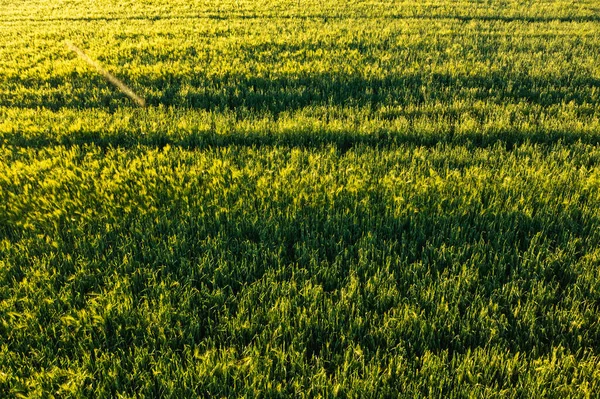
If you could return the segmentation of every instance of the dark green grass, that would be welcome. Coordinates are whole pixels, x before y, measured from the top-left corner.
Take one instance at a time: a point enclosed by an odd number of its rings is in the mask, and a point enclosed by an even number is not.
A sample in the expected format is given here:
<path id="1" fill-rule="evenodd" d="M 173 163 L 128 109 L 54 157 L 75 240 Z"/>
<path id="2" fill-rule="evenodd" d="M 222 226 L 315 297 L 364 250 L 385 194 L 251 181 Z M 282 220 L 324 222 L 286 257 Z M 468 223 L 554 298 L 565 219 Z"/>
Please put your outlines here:
<path id="1" fill-rule="evenodd" d="M 19 372 L 4 376 L 4 393 L 27 390 L 26 381 L 38 389 L 60 390 L 61 382 L 72 382 L 70 389 L 83 395 L 149 394 L 231 396 L 320 394 L 462 396 L 474 390 L 486 395 L 527 396 L 548 393 L 582 396 L 587 383 L 592 390 L 598 380 L 596 344 L 600 338 L 597 308 L 600 304 L 598 208 L 600 181 L 596 167 L 600 157 L 596 146 L 555 144 L 550 146 L 521 145 L 509 152 L 500 146 L 478 149 L 441 145 L 432 148 L 405 146 L 380 151 L 363 145 L 342 153 L 333 146 L 313 149 L 286 147 L 259 149 L 236 146 L 199 152 L 168 148 L 99 149 L 95 147 L 52 148 L 39 151 L 4 147 L 2 242 L 3 366 Z"/>

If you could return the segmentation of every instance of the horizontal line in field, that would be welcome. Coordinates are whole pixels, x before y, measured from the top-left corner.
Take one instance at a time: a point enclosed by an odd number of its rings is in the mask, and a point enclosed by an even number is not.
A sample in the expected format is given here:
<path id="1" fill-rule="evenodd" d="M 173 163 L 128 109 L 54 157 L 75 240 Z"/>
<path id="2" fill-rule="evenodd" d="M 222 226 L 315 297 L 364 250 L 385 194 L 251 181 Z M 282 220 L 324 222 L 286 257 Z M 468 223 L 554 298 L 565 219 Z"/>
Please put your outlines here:
<path id="1" fill-rule="evenodd" d="M 41 148 L 61 146 L 69 147 L 87 145 L 93 145 L 106 148 L 160 147 L 167 145 L 189 149 L 213 148 L 234 146 L 243 147 L 254 147 L 320 148 L 331 145 L 339 146 L 348 149 L 361 146 L 382 149 L 391 149 L 398 146 L 436 147 L 441 144 L 452 146 L 463 146 L 471 148 L 488 148 L 499 146 L 510 148 L 524 144 L 543 146 L 579 144 L 596 146 L 600 144 L 600 136 L 562 130 L 546 130 L 534 132 L 524 132 L 517 129 L 504 131 L 481 133 L 475 131 L 459 133 L 455 133 L 449 130 L 442 130 L 432 133 L 411 129 L 405 131 L 383 130 L 371 133 L 363 133 L 351 130 L 343 131 L 315 131 L 314 135 L 301 129 L 297 130 L 292 129 L 277 133 L 262 133 L 242 131 L 234 131 L 224 134 L 206 130 L 177 137 L 157 134 L 153 132 L 138 133 L 121 131 L 110 134 L 100 131 L 83 129 L 56 136 L 56 131 L 46 134 L 29 134 L 22 130 L 0 136 L 0 145 L 18 148 Z"/>
<path id="2" fill-rule="evenodd" d="M 263 15 L 251 14 L 206 14 L 202 15 L 173 15 L 161 16 L 157 15 L 151 16 L 144 15 L 124 16 L 102 16 L 80 17 L 56 17 L 34 18 L 23 17 L 1 18 L 0 23 L 21 22 L 49 22 L 72 21 L 127 21 L 138 20 L 142 21 L 214 19 L 220 20 L 251 19 L 295 19 L 368 20 L 414 19 L 431 20 L 457 20 L 461 21 L 504 22 L 508 23 L 513 22 L 533 23 L 554 22 L 576 23 L 591 22 L 600 22 L 600 15 L 567 17 L 549 16 L 475 16 L 453 15 L 395 15 L 397 14 L 371 16 L 349 15 L 308 14 L 286 15 L 267 14 Z"/>

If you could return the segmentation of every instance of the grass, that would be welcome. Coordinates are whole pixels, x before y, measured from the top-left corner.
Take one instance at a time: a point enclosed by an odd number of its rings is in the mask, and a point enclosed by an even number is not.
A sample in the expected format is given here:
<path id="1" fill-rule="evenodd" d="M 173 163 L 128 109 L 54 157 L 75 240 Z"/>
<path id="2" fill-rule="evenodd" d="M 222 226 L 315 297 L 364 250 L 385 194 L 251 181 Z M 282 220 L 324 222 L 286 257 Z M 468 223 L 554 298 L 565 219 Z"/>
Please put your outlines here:
<path id="1" fill-rule="evenodd" d="M 45 0 L 16 5 L 0 0 L 0 397 L 597 397 L 600 387 L 600 169 L 599 10 L 594 1 L 498 2 L 261 1 L 201 2 L 66 2 L 59 7 Z M 81 44 L 93 58 L 147 100 L 148 107 L 139 109 L 63 46 L 65 38 Z"/>

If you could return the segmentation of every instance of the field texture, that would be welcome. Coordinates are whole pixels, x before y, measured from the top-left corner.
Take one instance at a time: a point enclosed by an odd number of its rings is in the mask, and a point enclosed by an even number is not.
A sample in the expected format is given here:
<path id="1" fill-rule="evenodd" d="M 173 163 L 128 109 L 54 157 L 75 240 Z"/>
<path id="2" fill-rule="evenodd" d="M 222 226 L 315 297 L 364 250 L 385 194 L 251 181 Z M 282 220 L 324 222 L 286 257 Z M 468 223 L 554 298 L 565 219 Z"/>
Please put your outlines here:
<path id="1" fill-rule="evenodd" d="M 433 398 L 492 397 L 598 397 L 600 390 L 600 6 L 596 0 L 283 1 L 85 0 L 0 0 L 0 397 L 429 397 Z M 67 39 L 78 45 L 147 100 L 147 108 L 138 107 L 64 46 Z"/>

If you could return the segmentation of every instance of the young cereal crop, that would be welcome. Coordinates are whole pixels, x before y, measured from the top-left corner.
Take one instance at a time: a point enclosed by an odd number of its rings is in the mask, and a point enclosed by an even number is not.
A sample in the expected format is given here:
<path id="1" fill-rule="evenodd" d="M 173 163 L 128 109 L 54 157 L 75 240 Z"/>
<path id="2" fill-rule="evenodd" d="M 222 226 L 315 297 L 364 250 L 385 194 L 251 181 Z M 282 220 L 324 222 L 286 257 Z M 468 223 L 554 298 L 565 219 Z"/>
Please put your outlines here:
<path id="1" fill-rule="evenodd" d="M 600 9 L 595 0 L 421 1 L 260 0 L 28 1 L 0 0 L 0 397 L 329 397 L 335 398 L 598 397 L 600 377 Z M 145 109 L 138 107 L 63 45 L 70 39 L 147 101 Z"/>

